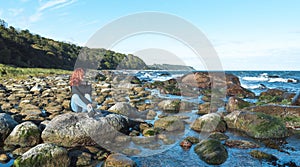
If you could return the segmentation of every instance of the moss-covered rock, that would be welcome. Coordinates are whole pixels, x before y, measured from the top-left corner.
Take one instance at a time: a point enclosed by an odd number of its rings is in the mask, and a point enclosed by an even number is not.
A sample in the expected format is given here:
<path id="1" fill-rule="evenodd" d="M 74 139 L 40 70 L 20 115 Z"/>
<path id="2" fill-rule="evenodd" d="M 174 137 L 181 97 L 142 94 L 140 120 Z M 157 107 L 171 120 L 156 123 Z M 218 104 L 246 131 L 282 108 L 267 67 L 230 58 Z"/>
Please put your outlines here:
<path id="1" fill-rule="evenodd" d="M 257 144 L 256 143 L 244 140 L 227 140 L 225 143 L 226 146 L 233 148 L 247 149 L 252 148 L 257 148 L 261 147 Z"/>
<path id="2" fill-rule="evenodd" d="M 285 91 L 277 89 L 270 89 L 265 92 L 262 92 L 259 96 L 258 100 L 257 105 L 272 104 L 276 104 L 287 105 L 291 104 L 292 99 L 291 97 L 293 96 L 287 94 Z"/>
<path id="3" fill-rule="evenodd" d="M 226 125 L 224 121 L 222 120 L 220 115 L 216 113 L 211 113 L 202 116 L 198 118 L 192 123 L 191 128 L 192 129 L 198 132 L 213 132 L 215 131 L 222 132 L 226 131 Z"/>
<path id="4" fill-rule="evenodd" d="M 158 107 L 164 111 L 165 112 L 174 113 L 178 113 L 180 109 L 180 102 L 181 104 L 180 100 L 165 100 L 161 101 L 158 105 Z"/>
<path id="5" fill-rule="evenodd" d="M 203 140 L 198 144 L 196 145 L 194 149 L 195 153 L 199 156 L 199 158 L 206 162 L 207 164 L 214 165 L 219 165 L 223 163 L 227 160 L 228 156 L 228 153 L 225 147 L 219 141 L 211 139 L 207 139 L 209 140 Z"/>
<path id="6" fill-rule="evenodd" d="M 55 167 L 59 166 L 64 167 L 68 167 L 70 163 L 70 160 L 68 156 L 68 152 L 65 148 L 59 147 L 53 144 L 41 144 L 36 146 L 29 150 L 20 157 L 15 160 L 14 162 L 14 166 L 19 167 L 38 167 L 42 166 L 47 167 Z"/>
<path id="7" fill-rule="evenodd" d="M 267 138 L 283 138 L 289 135 L 288 134 L 288 133 L 284 123 L 280 118 L 275 117 L 261 113 L 245 111 L 235 111 L 224 117 L 226 118 L 224 118 L 227 124 L 228 128 L 235 129 L 239 130 L 244 132 L 251 137 L 256 138 L 266 139 Z"/>
<path id="8" fill-rule="evenodd" d="M 177 117 L 175 116 L 170 116 L 162 118 L 161 118 L 156 121 L 155 120 L 154 127 L 154 128 L 161 129 L 167 131 L 184 131 L 185 125 L 184 127 L 184 122 Z"/>
<path id="9" fill-rule="evenodd" d="M 242 109 L 246 107 L 248 107 L 252 104 L 248 102 L 243 100 L 243 99 L 238 98 L 234 97 L 230 97 L 228 100 L 228 102 L 226 106 L 227 113 L 228 112 L 233 112 L 233 111 Z"/>
<path id="10" fill-rule="evenodd" d="M 208 137 L 208 138 L 217 140 L 221 141 L 229 139 L 229 137 L 223 133 L 219 132 L 215 132 L 211 133 Z"/>
<path id="11" fill-rule="evenodd" d="M 254 112 L 258 112 L 263 113 L 277 117 L 281 119 L 285 122 L 286 127 L 293 129 L 300 127 L 300 107 L 298 106 L 291 106 L 273 105 L 264 105 L 260 106 L 257 106 L 251 107 L 244 109 L 246 110 Z"/>
<path id="12" fill-rule="evenodd" d="M 261 160 L 265 160 L 271 162 L 276 161 L 279 159 L 273 155 L 265 153 L 265 152 L 260 151 L 256 150 L 252 150 L 250 153 L 251 156 L 257 159 Z"/>
<path id="13" fill-rule="evenodd" d="M 39 129 L 34 123 L 30 122 L 24 122 L 16 126 L 9 136 L 7 138 L 5 141 L 6 146 L 7 145 L 11 145 L 23 147 L 28 147 L 37 145 L 40 141 L 40 133 Z"/>
<path id="14" fill-rule="evenodd" d="M 196 144 L 199 143 L 200 139 L 199 141 L 199 138 L 191 136 L 189 136 L 184 139 L 187 140 L 191 142 L 192 144 Z"/>

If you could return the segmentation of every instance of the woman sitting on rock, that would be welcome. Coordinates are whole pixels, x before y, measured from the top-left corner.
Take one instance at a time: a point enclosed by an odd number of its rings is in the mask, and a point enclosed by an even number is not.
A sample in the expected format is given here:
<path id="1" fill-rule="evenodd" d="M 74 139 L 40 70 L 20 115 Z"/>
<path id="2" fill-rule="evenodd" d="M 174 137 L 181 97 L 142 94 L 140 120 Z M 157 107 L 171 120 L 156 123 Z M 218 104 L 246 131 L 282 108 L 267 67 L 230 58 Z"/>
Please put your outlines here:
<path id="1" fill-rule="evenodd" d="M 72 92 L 72 95 L 70 105 L 72 111 L 77 112 L 89 112 L 93 111 L 92 104 L 91 95 L 92 89 L 91 84 L 90 84 L 86 81 L 82 80 L 84 79 L 84 71 L 82 68 L 78 68 L 76 69 L 75 69 L 70 79 L 70 84 Z"/>

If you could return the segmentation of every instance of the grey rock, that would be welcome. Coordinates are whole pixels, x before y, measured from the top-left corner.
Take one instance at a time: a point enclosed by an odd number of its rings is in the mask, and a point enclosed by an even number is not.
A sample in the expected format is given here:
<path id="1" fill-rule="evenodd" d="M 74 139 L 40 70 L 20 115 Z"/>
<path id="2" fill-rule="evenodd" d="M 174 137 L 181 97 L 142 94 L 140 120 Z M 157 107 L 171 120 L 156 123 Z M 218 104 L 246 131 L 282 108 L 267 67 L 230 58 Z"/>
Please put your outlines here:
<path id="1" fill-rule="evenodd" d="M 13 129 L 18 123 L 8 114 L 4 113 L 0 113 L 0 142 L 3 142 L 6 138 L 11 132 Z"/>
<path id="2" fill-rule="evenodd" d="M 34 147 L 26 152 L 20 157 L 15 160 L 14 165 L 14 166 L 35 167 L 41 167 L 39 166 L 48 167 L 59 167 L 57 166 L 64 167 L 68 167 L 70 163 L 70 160 L 68 156 L 68 151 L 64 148 L 58 146 L 54 144 L 41 144 Z"/>
<path id="3" fill-rule="evenodd" d="M 34 123 L 30 122 L 23 122 L 15 127 L 8 137 L 6 139 L 4 143 L 7 145 L 11 145 L 25 147 L 34 146 L 40 143 L 40 132 L 38 128 Z"/>

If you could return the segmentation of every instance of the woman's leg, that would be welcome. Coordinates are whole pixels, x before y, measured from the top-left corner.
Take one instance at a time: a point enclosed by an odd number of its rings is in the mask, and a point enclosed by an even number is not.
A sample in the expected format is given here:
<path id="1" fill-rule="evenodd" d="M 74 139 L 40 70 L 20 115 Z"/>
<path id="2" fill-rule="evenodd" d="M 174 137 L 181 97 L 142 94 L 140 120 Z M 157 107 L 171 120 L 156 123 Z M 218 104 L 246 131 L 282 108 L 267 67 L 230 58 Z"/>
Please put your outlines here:
<path id="1" fill-rule="evenodd" d="M 87 110 L 87 105 L 80 99 L 79 95 L 75 94 L 73 94 L 71 98 L 71 107 L 74 112 L 79 112 L 81 107 L 82 111 L 80 112 L 86 112 Z M 89 95 L 87 94 L 84 96 L 89 100 L 91 101 L 91 99 Z"/>

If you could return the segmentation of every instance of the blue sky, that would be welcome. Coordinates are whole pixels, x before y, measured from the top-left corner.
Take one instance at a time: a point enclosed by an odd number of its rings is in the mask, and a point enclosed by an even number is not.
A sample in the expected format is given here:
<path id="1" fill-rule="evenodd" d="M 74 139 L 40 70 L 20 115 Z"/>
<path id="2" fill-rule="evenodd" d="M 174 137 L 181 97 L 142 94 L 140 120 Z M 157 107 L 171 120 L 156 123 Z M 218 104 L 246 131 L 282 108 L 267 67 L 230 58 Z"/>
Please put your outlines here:
<path id="1" fill-rule="evenodd" d="M 121 17 L 135 13 L 149 11 L 154 11 L 172 14 L 180 17 L 188 21 L 198 27 L 212 43 L 218 55 L 225 70 L 300 70 L 300 9 L 300 0 L 184 0 L 186 1 L 178 0 L 111 0 L 107 1 L 95 0 L 10 0 L 10 1 L 0 1 L 0 18 L 4 19 L 8 24 L 21 29 L 28 29 L 32 32 L 47 37 L 62 41 L 67 41 L 77 44 L 84 45 L 96 31 L 105 25 Z M 150 40 L 146 38 L 129 39 L 127 43 L 113 48 L 117 51 L 128 53 L 136 51 L 133 48 L 137 43 L 146 45 L 146 40 Z M 170 45 L 165 49 L 180 54 L 179 47 Z M 157 43 L 164 43 L 164 39 L 153 37 L 149 39 L 157 39 Z M 188 61 L 183 61 L 187 66 L 196 62 Z M 185 59 L 184 55 L 179 55 L 179 59 Z M 135 44 L 127 44 L 131 42 Z"/>

